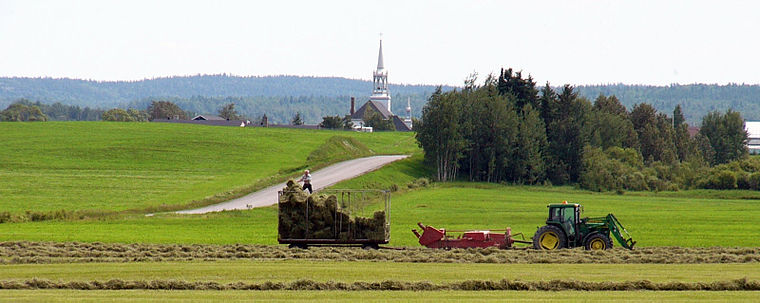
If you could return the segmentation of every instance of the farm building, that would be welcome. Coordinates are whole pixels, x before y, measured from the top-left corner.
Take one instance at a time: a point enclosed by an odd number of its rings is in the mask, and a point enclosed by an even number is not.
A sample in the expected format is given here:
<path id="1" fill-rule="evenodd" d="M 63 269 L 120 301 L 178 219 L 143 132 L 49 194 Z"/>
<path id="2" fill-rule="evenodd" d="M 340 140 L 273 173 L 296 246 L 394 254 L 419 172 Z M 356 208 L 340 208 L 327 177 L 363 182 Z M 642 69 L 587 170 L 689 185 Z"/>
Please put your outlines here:
<path id="1" fill-rule="evenodd" d="M 760 121 L 745 121 L 745 128 L 748 134 L 748 141 L 747 146 L 748 144 L 749 153 L 753 155 L 760 154 Z"/>

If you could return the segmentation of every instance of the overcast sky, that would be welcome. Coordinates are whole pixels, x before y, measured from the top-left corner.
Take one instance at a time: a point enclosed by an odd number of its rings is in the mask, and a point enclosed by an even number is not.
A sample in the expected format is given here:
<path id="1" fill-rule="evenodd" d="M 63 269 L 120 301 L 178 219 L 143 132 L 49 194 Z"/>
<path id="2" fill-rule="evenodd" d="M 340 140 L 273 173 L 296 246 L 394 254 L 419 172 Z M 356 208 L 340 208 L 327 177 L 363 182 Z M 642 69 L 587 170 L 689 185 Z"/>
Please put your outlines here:
<path id="1" fill-rule="evenodd" d="M 760 83 L 760 1 L 388 1 L 123 1 L 0 1 L 0 76 L 63 77 L 103 80 L 134 80 L 164 76 L 204 74 L 333 76 L 369 80 L 376 64 L 379 33 L 383 34 L 385 61 L 391 83 L 460 85 L 469 74 L 476 72 L 483 78 L 505 66 L 531 74 L 541 85 L 548 80 L 552 85 L 613 83 L 666 85 L 673 83 Z"/>

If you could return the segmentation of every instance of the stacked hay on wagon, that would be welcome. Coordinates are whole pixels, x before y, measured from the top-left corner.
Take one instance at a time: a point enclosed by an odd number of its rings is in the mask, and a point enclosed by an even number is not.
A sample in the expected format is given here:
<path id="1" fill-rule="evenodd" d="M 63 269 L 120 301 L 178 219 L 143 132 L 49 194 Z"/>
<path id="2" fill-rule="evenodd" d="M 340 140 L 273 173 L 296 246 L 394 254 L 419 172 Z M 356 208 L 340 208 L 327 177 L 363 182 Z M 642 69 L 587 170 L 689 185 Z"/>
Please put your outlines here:
<path id="1" fill-rule="evenodd" d="M 279 221 L 278 230 L 280 239 L 333 239 L 337 241 L 367 240 L 380 242 L 387 239 L 386 218 L 385 211 L 378 211 L 370 218 L 349 215 L 348 211 L 341 208 L 335 195 L 324 195 L 316 193 L 311 195 L 301 190 L 297 183 L 291 180 L 286 183 L 279 199 Z"/>

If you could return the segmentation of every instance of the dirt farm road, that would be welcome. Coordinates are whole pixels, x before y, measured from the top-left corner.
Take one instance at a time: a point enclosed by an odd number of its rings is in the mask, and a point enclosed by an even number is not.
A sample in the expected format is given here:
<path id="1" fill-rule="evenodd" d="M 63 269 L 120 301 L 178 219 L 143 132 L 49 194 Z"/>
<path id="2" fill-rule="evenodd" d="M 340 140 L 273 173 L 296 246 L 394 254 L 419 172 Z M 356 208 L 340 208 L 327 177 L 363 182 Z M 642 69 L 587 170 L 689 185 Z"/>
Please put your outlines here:
<path id="1" fill-rule="evenodd" d="M 350 160 L 342 162 L 311 172 L 312 178 L 312 186 L 315 191 L 347 179 L 350 179 L 377 169 L 389 163 L 408 157 L 408 155 L 392 155 L 388 156 L 374 156 Z M 217 204 L 195 209 L 179 211 L 176 213 L 185 214 L 199 214 L 227 210 L 245 209 L 257 207 L 261 207 L 273 205 L 277 203 L 277 193 L 285 186 L 284 182 L 261 190 L 236 199 Z"/>

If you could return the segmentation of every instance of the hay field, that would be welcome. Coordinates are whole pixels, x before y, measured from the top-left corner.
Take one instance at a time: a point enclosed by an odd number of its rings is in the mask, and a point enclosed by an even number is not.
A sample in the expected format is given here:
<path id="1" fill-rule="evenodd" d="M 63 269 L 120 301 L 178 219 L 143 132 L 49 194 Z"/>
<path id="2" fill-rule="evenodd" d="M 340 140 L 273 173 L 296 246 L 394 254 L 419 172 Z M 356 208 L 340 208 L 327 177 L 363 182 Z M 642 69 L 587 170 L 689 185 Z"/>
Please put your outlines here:
<path id="1" fill-rule="evenodd" d="M 216 202 L 246 193 L 297 173 L 307 166 L 313 168 L 344 159 L 374 154 L 411 154 L 419 150 L 411 133 L 388 132 L 371 134 L 351 132 L 265 128 L 242 128 L 160 123 L 61 122 L 40 123 L 0 123 L 0 198 L 0 211 L 15 214 L 27 212 L 83 211 L 89 213 L 130 210 L 143 211 L 178 209 Z M 357 141 L 359 146 L 342 147 L 331 139 L 336 135 Z M 322 149 L 329 151 L 330 157 L 325 157 Z"/>
<path id="2" fill-rule="evenodd" d="M 636 247 L 671 246 L 696 247 L 756 247 L 760 232 L 752 214 L 760 213 L 760 203 L 756 200 L 741 199 L 699 198 L 688 192 L 663 196 L 628 194 L 623 195 L 594 193 L 565 187 L 551 188 L 458 183 L 447 185 L 435 185 L 392 194 L 390 246 L 419 246 L 411 231 L 418 222 L 448 229 L 490 229 L 511 227 L 514 233 L 522 232 L 528 240 L 547 217 L 547 204 L 565 200 L 582 203 L 588 216 L 602 216 L 614 212 L 638 243 Z M 136 215 L 104 220 L 56 220 L 50 221 L 0 224 L 0 241 L 18 240 L 39 241 L 74 241 L 119 243 L 236 244 L 276 244 L 277 230 L 277 211 L 274 206 L 251 210 L 226 212 L 194 216 L 162 215 L 151 217 Z"/>

